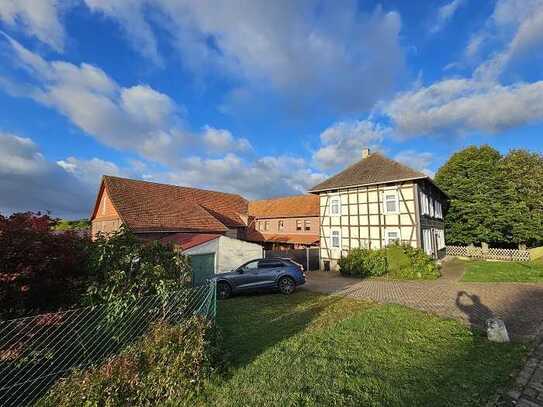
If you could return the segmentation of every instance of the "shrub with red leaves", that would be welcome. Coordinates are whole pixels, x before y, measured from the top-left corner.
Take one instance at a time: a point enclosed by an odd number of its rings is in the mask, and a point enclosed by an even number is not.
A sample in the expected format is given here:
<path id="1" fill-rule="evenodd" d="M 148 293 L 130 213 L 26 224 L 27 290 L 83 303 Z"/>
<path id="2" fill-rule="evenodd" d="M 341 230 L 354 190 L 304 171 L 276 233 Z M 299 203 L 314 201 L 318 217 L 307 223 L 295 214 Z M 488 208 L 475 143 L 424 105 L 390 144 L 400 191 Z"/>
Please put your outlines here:
<path id="1" fill-rule="evenodd" d="M 7 318 L 67 308 L 79 304 L 86 274 L 86 259 L 88 254 L 89 238 L 74 232 L 57 233 L 52 230 L 57 221 L 46 214 L 27 212 L 29 213 L 17 213 L 7 217 L 0 215 L 0 317 Z"/>

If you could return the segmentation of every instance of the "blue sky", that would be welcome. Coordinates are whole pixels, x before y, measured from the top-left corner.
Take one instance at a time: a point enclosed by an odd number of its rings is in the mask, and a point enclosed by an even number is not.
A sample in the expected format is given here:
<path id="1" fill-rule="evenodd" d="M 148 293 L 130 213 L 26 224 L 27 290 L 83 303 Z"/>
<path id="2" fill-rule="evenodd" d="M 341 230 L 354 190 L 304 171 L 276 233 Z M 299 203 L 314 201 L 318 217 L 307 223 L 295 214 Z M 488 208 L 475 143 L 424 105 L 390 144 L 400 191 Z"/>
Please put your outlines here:
<path id="1" fill-rule="evenodd" d="M 0 149 L 0 211 L 49 210 L 56 216 L 74 218 L 88 215 L 102 173 L 239 193 L 250 199 L 300 193 L 359 158 L 366 145 L 432 175 L 453 152 L 470 144 L 490 143 L 504 153 L 513 147 L 541 151 L 543 114 L 543 0 L 501 0 L 491 1 L 447 0 L 427 2 L 399 1 L 291 1 L 75 0 L 0 0 Z"/>

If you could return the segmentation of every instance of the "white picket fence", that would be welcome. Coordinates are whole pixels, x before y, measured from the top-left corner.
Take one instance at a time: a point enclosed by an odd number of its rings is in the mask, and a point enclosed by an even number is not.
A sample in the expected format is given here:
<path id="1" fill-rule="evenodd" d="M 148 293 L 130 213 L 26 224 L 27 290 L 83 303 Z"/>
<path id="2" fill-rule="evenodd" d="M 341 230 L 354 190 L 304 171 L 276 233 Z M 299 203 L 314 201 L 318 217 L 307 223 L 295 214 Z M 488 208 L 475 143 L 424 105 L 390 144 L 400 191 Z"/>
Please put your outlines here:
<path id="1" fill-rule="evenodd" d="M 530 252 L 527 250 L 494 248 L 483 249 L 482 247 L 466 246 L 446 246 L 446 254 L 450 256 L 468 257 L 473 259 L 488 260 L 517 261 L 525 262 L 531 260 Z"/>

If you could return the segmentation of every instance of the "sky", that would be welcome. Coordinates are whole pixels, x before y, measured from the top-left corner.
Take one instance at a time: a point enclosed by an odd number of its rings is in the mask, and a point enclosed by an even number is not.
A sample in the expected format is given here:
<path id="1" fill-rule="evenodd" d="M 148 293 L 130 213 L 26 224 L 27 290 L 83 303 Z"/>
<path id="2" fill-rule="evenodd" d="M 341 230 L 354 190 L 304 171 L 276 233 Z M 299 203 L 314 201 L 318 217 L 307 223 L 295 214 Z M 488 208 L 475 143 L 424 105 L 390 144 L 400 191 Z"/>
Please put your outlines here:
<path id="1" fill-rule="evenodd" d="M 470 145 L 490 144 L 505 154 L 516 147 L 542 152 L 543 108 L 543 0 L 340 1 L 191 0 L 0 0 L 0 213 L 47 210 L 56 217 L 73 218 L 88 217 L 103 174 L 238 193 L 249 199 L 299 194 L 361 158 L 362 148 L 378 151 L 432 176 L 453 152 Z"/>

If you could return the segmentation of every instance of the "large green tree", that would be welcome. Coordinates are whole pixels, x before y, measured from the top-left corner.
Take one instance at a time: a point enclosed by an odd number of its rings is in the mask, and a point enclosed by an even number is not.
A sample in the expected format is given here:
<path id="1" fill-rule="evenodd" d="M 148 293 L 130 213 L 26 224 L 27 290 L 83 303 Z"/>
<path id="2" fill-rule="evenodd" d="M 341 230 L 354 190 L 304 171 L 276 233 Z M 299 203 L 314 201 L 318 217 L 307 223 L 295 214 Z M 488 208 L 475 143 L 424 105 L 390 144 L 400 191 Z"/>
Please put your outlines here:
<path id="1" fill-rule="evenodd" d="M 529 245 L 536 245 L 543 241 L 543 156 L 539 153 L 535 153 L 524 150 L 512 150 L 500 161 L 500 169 L 504 175 L 508 198 L 510 198 L 508 210 L 510 227 L 506 236 L 507 240 L 513 243 L 525 243 Z"/>
<path id="2" fill-rule="evenodd" d="M 500 152 L 487 145 L 479 147 L 472 146 L 453 154 L 446 164 L 440 168 L 435 177 L 436 182 L 450 197 L 450 206 L 445 219 L 446 239 L 449 244 L 466 244 L 483 242 L 494 243 L 502 243 L 506 241 L 509 222 L 508 205 L 508 191 L 500 164 L 502 158 Z"/>
<path id="3" fill-rule="evenodd" d="M 465 244 L 486 242 L 496 245 L 511 245 L 523 243 L 533 246 L 543 243 L 543 156 L 539 153 L 535 153 L 524 150 L 512 150 L 504 157 L 496 150 L 489 146 L 485 145 L 480 147 L 472 146 L 454 154 L 438 172 L 435 181 L 450 197 L 450 207 L 445 219 L 446 229 L 446 239 L 449 244 Z"/>

